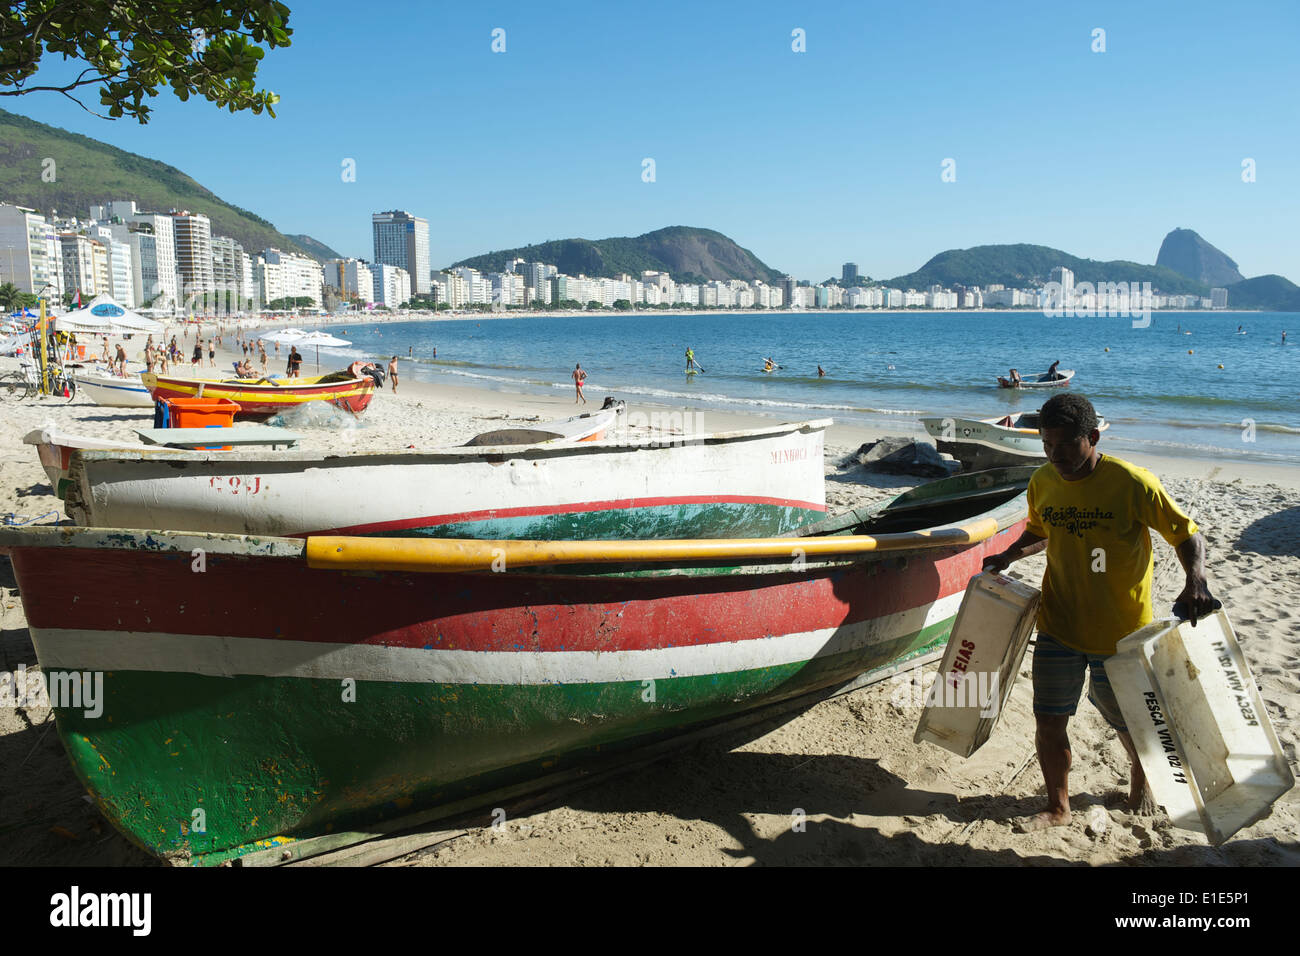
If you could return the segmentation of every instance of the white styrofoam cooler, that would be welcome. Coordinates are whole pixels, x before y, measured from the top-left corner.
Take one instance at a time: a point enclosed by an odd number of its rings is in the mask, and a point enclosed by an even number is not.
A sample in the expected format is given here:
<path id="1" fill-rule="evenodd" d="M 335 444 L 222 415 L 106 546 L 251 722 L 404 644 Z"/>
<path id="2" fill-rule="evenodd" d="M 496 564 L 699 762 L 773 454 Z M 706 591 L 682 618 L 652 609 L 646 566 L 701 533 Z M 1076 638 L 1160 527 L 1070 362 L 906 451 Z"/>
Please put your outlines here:
<path id="1" fill-rule="evenodd" d="M 1178 827 L 1202 831 L 1217 846 L 1243 828 L 1267 816 L 1274 801 L 1293 787 L 1294 778 L 1226 614 L 1221 610 L 1199 620 L 1197 627 L 1172 619 L 1154 622 L 1121 640 L 1105 667 L 1153 796 Z"/>
<path id="2" fill-rule="evenodd" d="M 971 579 L 956 617 L 940 667 L 914 736 L 914 742 L 928 741 L 967 758 L 989 738 L 1016 679 L 1034 625 L 1041 597 L 1040 590 L 999 574 L 981 573 Z"/>

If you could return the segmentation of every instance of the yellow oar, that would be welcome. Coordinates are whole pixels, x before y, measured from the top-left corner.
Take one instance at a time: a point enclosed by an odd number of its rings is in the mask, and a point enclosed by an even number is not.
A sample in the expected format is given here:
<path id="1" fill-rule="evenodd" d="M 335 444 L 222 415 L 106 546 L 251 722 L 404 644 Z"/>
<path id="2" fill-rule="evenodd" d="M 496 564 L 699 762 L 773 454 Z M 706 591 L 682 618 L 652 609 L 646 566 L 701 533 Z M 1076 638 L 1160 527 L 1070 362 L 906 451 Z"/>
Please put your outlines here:
<path id="1" fill-rule="evenodd" d="M 433 572 L 485 571 L 547 565 L 646 563 L 673 563 L 846 555 L 883 551 L 937 548 L 977 543 L 995 535 L 999 529 L 997 520 L 989 518 L 952 528 L 868 536 L 737 539 L 537 541 L 321 536 L 307 537 L 306 553 L 309 567 L 322 569 Z"/>

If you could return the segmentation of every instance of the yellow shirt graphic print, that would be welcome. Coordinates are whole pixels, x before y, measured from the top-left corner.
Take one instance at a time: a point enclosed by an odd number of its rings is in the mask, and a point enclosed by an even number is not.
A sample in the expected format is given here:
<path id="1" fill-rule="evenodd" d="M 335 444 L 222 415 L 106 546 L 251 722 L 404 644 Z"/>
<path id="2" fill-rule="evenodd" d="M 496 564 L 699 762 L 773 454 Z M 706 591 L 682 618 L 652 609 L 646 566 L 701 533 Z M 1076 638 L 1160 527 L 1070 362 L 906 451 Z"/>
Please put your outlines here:
<path id="1" fill-rule="evenodd" d="M 1033 474 L 1028 489 L 1028 530 L 1047 539 L 1047 567 L 1042 584 L 1043 596 L 1038 619 L 1038 630 L 1077 650 L 1092 654 L 1111 655 L 1118 640 L 1153 620 L 1151 589 L 1153 562 L 1150 528 L 1175 547 L 1196 533 L 1198 527 L 1168 496 L 1158 479 L 1147 470 L 1103 454 L 1092 474 L 1078 481 L 1065 481 L 1049 463 Z"/>

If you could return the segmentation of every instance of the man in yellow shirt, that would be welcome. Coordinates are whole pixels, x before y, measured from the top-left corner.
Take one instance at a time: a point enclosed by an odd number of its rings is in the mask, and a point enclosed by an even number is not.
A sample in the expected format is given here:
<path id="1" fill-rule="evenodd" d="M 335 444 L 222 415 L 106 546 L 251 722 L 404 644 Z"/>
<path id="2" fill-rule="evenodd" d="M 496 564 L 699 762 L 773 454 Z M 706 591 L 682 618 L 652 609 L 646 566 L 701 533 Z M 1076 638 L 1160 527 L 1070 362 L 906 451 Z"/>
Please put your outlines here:
<path id="1" fill-rule="evenodd" d="M 1017 559 L 1048 550 L 1033 664 L 1036 747 L 1048 794 L 1048 809 L 1020 823 L 1023 830 L 1067 824 L 1071 819 L 1067 778 L 1072 758 L 1066 725 L 1076 710 L 1085 674 L 1090 672 L 1089 698 L 1117 732 L 1131 762 L 1129 810 L 1139 810 L 1146 794 L 1146 780 L 1104 670 L 1104 660 L 1115 653 L 1117 641 L 1153 620 L 1151 590 L 1153 559 L 1149 528 L 1155 530 L 1175 549 L 1186 574 L 1186 585 L 1177 600 L 1187 606 L 1191 623 L 1214 609 L 1204 573 L 1205 544 L 1194 522 L 1168 497 L 1158 479 L 1146 470 L 1099 452 L 1098 418 L 1090 402 L 1078 393 L 1054 396 L 1040 409 L 1040 433 L 1048 462 L 1033 474 L 1028 489 L 1029 514 L 1025 532 L 1009 549 L 985 560 L 984 570 L 1000 572 Z"/>

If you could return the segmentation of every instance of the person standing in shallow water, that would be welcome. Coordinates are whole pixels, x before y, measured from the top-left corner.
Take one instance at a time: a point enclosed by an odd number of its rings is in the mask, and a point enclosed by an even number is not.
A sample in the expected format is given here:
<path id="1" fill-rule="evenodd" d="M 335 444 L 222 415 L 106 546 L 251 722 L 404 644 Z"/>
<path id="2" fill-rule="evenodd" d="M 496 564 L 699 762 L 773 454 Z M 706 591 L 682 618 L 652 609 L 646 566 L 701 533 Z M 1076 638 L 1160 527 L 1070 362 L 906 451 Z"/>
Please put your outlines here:
<path id="1" fill-rule="evenodd" d="M 1105 659 L 1115 654 L 1118 641 L 1153 620 L 1151 590 L 1153 558 L 1149 529 L 1154 529 L 1173 547 L 1186 574 L 1185 585 L 1177 600 L 1187 605 L 1191 625 L 1214 609 L 1204 569 L 1205 543 L 1195 523 L 1167 495 L 1158 478 L 1149 471 L 1099 452 L 1098 418 L 1090 402 L 1079 394 L 1055 395 L 1040 410 L 1040 433 L 1048 463 L 1035 470 L 1027 489 L 1028 515 L 1024 533 L 1009 549 L 984 559 L 983 570 L 1000 574 L 1014 561 L 1047 550 L 1032 670 L 1037 752 L 1047 791 L 1048 809 L 1015 822 L 1021 832 L 1068 824 L 1071 819 L 1068 784 L 1072 755 L 1066 728 L 1077 707 L 1085 676 L 1089 674 L 1089 699 L 1117 733 L 1130 761 L 1130 789 L 1125 807 L 1131 811 L 1152 809 L 1146 779 L 1104 668 Z"/>
<path id="2" fill-rule="evenodd" d="M 587 403 L 582 390 L 586 377 L 586 373 L 581 368 L 580 364 L 577 364 L 574 371 L 571 376 L 575 384 L 576 394 L 575 405 L 579 402 Z"/>

